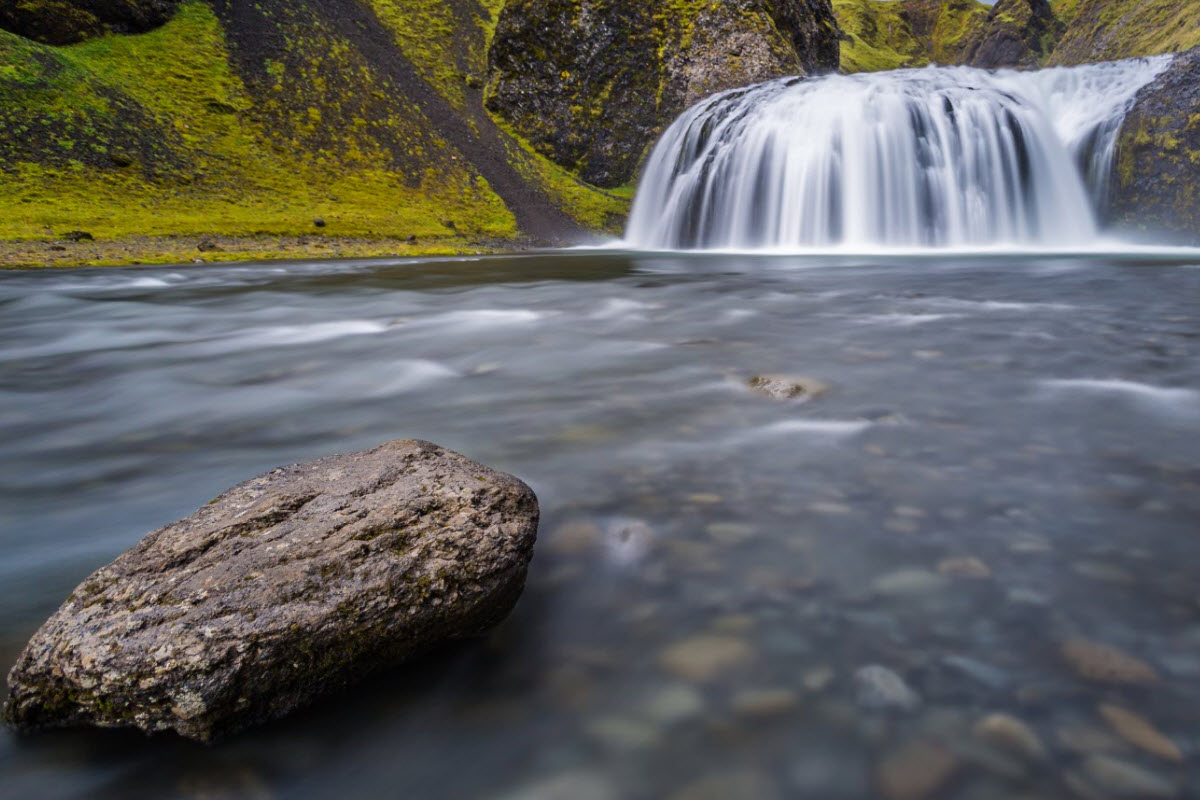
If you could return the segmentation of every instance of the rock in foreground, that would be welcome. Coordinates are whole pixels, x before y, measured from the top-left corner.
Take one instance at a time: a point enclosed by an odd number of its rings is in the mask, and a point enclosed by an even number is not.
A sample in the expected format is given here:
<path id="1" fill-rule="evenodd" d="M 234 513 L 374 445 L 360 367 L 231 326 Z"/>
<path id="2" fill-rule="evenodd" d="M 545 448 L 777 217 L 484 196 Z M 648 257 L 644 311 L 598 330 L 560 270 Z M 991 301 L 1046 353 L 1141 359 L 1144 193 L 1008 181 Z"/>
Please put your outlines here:
<path id="1" fill-rule="evenodd" d="M 506 617 L 522 591 L 540 517 L 536 497 L 523 482 L 429 443 L 409 440 L 388 443 L 368 451 L 274 470 L 227 491 L 191 516 L 154 532 L 109 565 L 90 575 L 33 637 L 10 674 L 5 720 L 21 729 L 76 725 L 127 726 L 209 740 L 288 713 L 322 694 L 414 656 L 444 641 L 475 635 Z"/>

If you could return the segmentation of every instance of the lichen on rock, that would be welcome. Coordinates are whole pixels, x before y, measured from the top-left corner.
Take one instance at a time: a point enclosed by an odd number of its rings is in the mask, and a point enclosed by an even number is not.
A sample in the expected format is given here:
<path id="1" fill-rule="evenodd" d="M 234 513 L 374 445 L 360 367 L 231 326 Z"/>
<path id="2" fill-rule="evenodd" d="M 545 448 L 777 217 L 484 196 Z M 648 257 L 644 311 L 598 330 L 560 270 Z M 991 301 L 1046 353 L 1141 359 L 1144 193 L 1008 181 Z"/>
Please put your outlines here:
<path id="1" fill-rule="evenodd" d="M 32 638 L 9 675 L 4 720 L 20 729 L 88 725 L 174 732 L 205 742 L 284 714 L 326 693 L 448 641 L 477 634 L 505 618 L 521 593 L 537 530 L 539 512 L 535 495 L 523 482 L 427 442 L 408 440 L 388 443 L 365 452 L 276 469 L 229 490 L 187 518 L 153 532 L 111 564 L 88 576 Z"/>

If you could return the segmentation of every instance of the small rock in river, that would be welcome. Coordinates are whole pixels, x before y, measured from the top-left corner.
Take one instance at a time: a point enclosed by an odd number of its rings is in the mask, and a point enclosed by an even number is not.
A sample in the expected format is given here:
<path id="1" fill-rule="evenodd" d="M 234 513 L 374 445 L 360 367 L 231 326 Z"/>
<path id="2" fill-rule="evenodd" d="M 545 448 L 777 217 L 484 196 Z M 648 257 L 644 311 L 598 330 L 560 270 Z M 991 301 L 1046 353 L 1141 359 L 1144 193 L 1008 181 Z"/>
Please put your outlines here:
<path id="1" fill-rule="evenodd" d="M 882 794 L 891 800 L 922 800 L 933 795 L 952 778 L 958 767 L 958 759 L 942 747 L 925 741 L 916 741 L 906 745 L 883 760 L 877 774 L 879 788 Z"/>
<path id="2" fill-rule="evenodd" d="M 365 452 L 276 469 L 229 490 L 191 516 L 161 528 L 85 580 L 32 639 L 9 676 L 10 697 L 3 712 L 7 721 L 22 729 L 72 725 L 127 726 L 209 740 L 285 714 L 325 693 L 450 640 L 477 635 L 505 617 L 522 591 L 538 525 L 538 500 L 524 483 L 430 443 L 410 440 L 391 442 Z"/>
<path id="3" fill-rule="evenodd" d="M 547 547 L 555 552 L 567 555 L 581 555 L 596 546 L 604 537 L 600 527 L 593 523 L 582 521 L 570 521 L 557 528 L 547 537 Z"/>
<path id="4" fill-rule="evenodd" d="M 759 375 L 750 379 L 748 385 L 757 392 L 771 398 L 778 400 L 808 400 L 827 392 L 829 387 L 822 382 L 809 378 L 778 375 Z"/>
<path id="5" fill-rule="evenodd" d="M 1080 677 L 1100 683 L 1124 685 L 1147 685 L 1157 683 L 1159 679 L 1157 671 L 1145 662 L 1116 648 L 1082 639 L 1074 639 L 1063 643 L 1061 650 L 1063 658 Z"/>
<path id="6" fill-rule="evenodd" d="M 662 724 L 672 724 L 700 715 L 704 709 L 704 701 L 700 694 L 690 687 L 682 684 L 674 684 L 657 691 L 646 701 L 642 708 L 647 717 Z"/>
<path id="7" fill-rule="evenodd" d="M 921 569 L 903 569 L 878 577 L 871 586 L 876 594 L 887 597 L 894 597 L 927 594 L 943 590 L 947 584 L 946 578 L 930 571 Z"/>
<path id="8" fill-rule="evenodd" d="M 911 710 L 920 705 L 921 700 L 919 696 L 898 673 L 880 665 L 870 665 L 860 668 L 854 676 L 858 704 L 868 708 L 883 709 L 892 708 L 906 710 Z"/>
<path id="9" fill-rule="evenodd" d="M 1102 789 L 1105 795 L 1136 798 L 1173 798 L 1178 796 L 1178 788 L 1164 777 L 1129 762 L 1103 755 L 1092 755 L 1083 764 L 1083 772 L 1091 783 Z"/>
<path id="10" fill-rule="evenodd" d="M 754 658 L 754 651 L 744 640 L 732 636 L 718 635 L 699 635 L 670 645 L 659 654 L 659 662 L 665 669 L 682 678 L 694 682 L 710 681 L 718 675 L 749 663 Z"/>
<path id="11" fill-rule="evenodd" d="M 1039 761 L 1045 759 L 1047 751 L 1040 738 L 1026 723 L 1007 714 L 991 714 L 980 721 L 974 728 L 974 736 L 981 741 L 1007 753 L 1017 755 L 1032 761 Z"/>
<path id="12" fill-rule="evenodd" d="M 941 560 L 938 566 L 939 573 L 948 577 L 970 579 L 986 579 L 991 577 L 991 569 L 981 560 L 974 557 L 952 557 Z"/>
<path id="13" fill-rule="evenodd" d="M 1134 712 L 1112 705 L 1100 706 L 1100 714 L 1121 737 L 1135 746 L 1151 754 L 1170 761 L 1183 762 L 1183 756 L 1176 744 L 1154 727 L 1152 723 Z"/>
<path id="14" fill-rule="evenodd" d="M 741 770 L 710 775 L 688 784 L 669 795 L 669 800 L 773 800 L 779 797 L 778 791 L 772 780 L 765 774 L 747 770 Z"/>
<path id="15" fill-rule="evenodd" d="M 802 678 L 802 682 L 806 690 L 813 692 L 819 692 L 823 691 L 833 682 L 835 675 L 833 669 L 827 666 L 818 666 L 806 671 Z"/>
<path id="16" fill-rule="evenodd" d="M 776 689 L 751 689 L 740 691 L 733 696 L 731 706 L 735 713 L 746 716 L 762 717 L 782 715 L 792 711 L 799 705 L 799 697 L 794 691 L 784 688 Z"/>
<path id="17" fill-rule="evenodd" d="M 618 800 L 619 794 L 610 782 L 599 774 L 581 770 L 561 773 L 538 780 L 501 795 L 499 800 Z"/>
<path id="18" fill-rule="evenodd" d="M 593 721 L 587 725 L 587 732 L 601 742 L 615 749 L 630 750 L 639 750 L 651 748 L 660 743 L 662 734 L 654 727 L 642 721 L 621 717 L 604 717 Z"/>

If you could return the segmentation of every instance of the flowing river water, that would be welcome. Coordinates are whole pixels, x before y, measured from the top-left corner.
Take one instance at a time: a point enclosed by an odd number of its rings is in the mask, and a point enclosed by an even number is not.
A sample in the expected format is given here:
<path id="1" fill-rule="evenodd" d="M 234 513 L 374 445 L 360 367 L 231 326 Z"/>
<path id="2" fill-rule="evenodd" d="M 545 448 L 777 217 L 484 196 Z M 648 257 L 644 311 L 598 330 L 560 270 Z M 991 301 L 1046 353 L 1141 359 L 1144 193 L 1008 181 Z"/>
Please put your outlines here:
<path id="1" fill-rule="evenodd" d="M 632 254 L 612 250 L 433 261 L 285 264 L 0 274 L 0 661 L 6 670 L 29 635 L 85 576 L 159 525 L 188 514 L 227 487 L 272 467 L 406 437 L 427 438 L 525 478 L 540 496 L 544 518 L 527 589 L 513 616 L 492 634 L 373 680 L 281 721 L 212 747 L 124 732 L 0 733 L 5 798 L 273 797 L 552 798 L 870 798 L 874 796 L 1056 799 L 1084 789 L 1200 797 L 1200 316 L 1200 257 L 976 255 L 857 257 Z M 1106 683 L 1062 646 L 1070 641 L 1114 647 L 1154 669 L 1153 685 Z M 823 380 L 830 391 L 806 403 L 782 402 L 752 392 L 746 381 L 764 372 Z M 1179 750 L 1151 752 L 1114 729 L 1106 703 L 1145 717 Z M 977 735 L 980 719 L 999 712 L 1021 721 L 1041 743 Z M 909 684 L 903 693 L 865 666 L 887 668 Z"/>

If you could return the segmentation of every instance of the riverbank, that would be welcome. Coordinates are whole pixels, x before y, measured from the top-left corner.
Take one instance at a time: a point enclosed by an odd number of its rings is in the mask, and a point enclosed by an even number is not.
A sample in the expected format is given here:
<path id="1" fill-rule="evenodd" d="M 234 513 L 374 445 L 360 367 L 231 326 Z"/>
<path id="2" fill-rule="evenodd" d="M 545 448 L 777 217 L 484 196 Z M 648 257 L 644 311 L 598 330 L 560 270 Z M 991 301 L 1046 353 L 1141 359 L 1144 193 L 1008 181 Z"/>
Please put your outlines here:
<path id="1" fill-rule="evenodd" d="M 0 241 L 0 269 L 58 268 L 173 264 L 308 259 L 446 256 L 520 251 L 533 247 L 536 243 L 530 240 L 457 237 L 418 239 L 391 237 L 376 238 L 311 235 L 278 236 L 274 235 L 214 236 L 138 236 L 110 239 Z"/>

